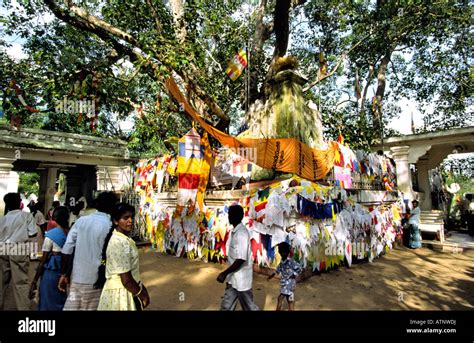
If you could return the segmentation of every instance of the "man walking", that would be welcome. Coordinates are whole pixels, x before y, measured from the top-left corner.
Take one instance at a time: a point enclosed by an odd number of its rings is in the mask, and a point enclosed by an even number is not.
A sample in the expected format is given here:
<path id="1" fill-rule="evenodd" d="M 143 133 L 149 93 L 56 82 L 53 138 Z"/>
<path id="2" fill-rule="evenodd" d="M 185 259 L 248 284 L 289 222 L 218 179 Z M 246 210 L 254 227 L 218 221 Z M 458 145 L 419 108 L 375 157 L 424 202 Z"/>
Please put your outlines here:
<path id="1" fill-rule="evenodd" d="M 101 293 L 101 289 L 95 289 L 93 284 L 97 281 L 98 275 L 98 269 L 101 263 L 103 246 L 107 235 L 111 229 L 112 224 L 110 215 L 118 198 L 111 192 L 102 192 L 97 199 L 97 212 L 91 214 L 78 219 L 71 229 L 62 250 L 63 257 L 62 262 L 62 274 L 60 278 L 58 287 L 62 291 L 66 292 L 66 287 L 69 282 L 69 276 L 66 271 L 72 254 L 74 253 L 71 281 L 68 297 L 63 310 L 97 310 L 98 305 Z"/>
<path id="2" fill-rule="evenodd" d="M 8 193 L 4 197 L 6 215 L 0 219 L 0 243 L 1 247 L 0 258 L 0 310 L 4 310 L 4 301 L 6 290 L 11 281 L 13 281 L 13 290 L 17 308 L 19 310 L 30 310 L 29 287 L 28 271 L 29 269 L 29 253 L 37 251 L 28 251 L 28 245 L 29 239 L 37 236 L 37 230 L 35 220 L 32 214 L 21 210 L 21 197 L 19 193 Z"/>
<path id="3" fill-rule="evenodd" d="M 234 226 L 231 234 L 228 252 L 228 259 L 230 266 L 224 271 L 217 276 L 217 281 L 223 283 L 227 278 L 227 285 L 221 305 L 221 311 L 235 310 L 238 299 L 244 311 L 251 311 L 259 310 L 258 306 L 253 302 L 253 295 L 252 290 L 253 276 L 252 259 L 250 243 L 250 235 L 248 230 L 241 222 L 243 218 L 244 214 L 243 208 L 239 205 L 234 205 L 229 208 L 228 216 L 230 224 Z"/>

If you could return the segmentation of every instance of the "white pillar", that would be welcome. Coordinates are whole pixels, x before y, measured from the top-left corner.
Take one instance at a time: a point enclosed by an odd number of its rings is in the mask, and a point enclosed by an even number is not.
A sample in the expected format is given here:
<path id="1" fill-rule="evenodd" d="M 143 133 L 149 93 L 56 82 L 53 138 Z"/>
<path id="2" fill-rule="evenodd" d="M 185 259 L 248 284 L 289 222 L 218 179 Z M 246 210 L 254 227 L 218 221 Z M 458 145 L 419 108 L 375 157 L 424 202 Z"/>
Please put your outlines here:
<path id="1" fill-rule="evenodd" d="M 98 190 L 106 191 L 105 190 L 111 191 L 113 186 L 114 191 L 119 191 L 127 189 L 130 185 L 131 188 L 130 180 L 131 176 L 130 167 L 128 166 L 123 167 L 109 166 L 97 166 L 97 178 Z"/>
<path id="2" fill-rule="evenodd" d="M 106 167 L 98 166 L 96 166 L 97 184 L 97 190 L 99 191 L 103 191 L 107 189 L 107 176 Z"/>
<path id="3" fill-rule="evenodd" d="M 397 186 L 399 191 L 403 192 L 405 199 L 413 199 L 413 193 L 412 184 L 411 173 L 408 160 L 408 155 L 410 148 L 409 146 L 397 146 L 395 147 L 391 147 L 392 156 L 396 164 L 397 182 Z"/>
<path id="4" fill-rule="evenodd" d="M 56 185 L 58 168 L 54 167 L 48 167 L 47 170 L 46 183 L 46 187 L 45 192 L 46 190 L 45 199 L 45 209 L 49 210 L 52 206 L 52 204 L 54 200 L 54 196 L 56 192 Z"/>
<path id="5" fill-rule="evenodd" d="M 12 172 L 14 159 L 0 158 L 0 216 L 3 216 L 5 205 L 3 198 L 7 193 L 14 192 L 18 192 L 19 180 L 19 174 L 13 171 Z"/>
<path id="6" fill-rule="evenodd" d="M 429 211 L 432 209 L 431 192 L 431 187 L 429 178 L 428 161 L 427 159 L 419 159 L 416 165 L 417 167 L 417 175 L 418 185 L 421 191 L 424 195 L 420 202 L 420 209 L 423 211 Z"/>

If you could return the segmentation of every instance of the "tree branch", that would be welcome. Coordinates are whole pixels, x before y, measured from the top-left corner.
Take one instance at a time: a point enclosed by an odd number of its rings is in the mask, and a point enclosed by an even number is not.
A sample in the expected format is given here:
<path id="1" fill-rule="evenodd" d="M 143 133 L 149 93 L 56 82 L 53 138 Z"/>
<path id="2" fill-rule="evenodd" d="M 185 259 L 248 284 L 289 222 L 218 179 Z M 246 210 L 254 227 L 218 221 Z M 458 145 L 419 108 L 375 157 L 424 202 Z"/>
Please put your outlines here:
<path id="1" fill-rule="evenodd" d="M 391 58 L 390 61 L 395 77 L 400 84 L 401 82 L 401 81 L 398 76 L 395 66 Z"/>
<path id="2" fill-rule="evenodd" d="M 152 1 L 153 0 L 147 0 L 147 4 L 151 11 L 153 19 L 154 19 L 156 28 L 158 32 L 162 31 L 162 26 L 160 21 L 159 18 L 158 12 L 155 7 Z"/>
<path id="3" fill-rule="evenodd" d="M 70 0 L 67 1 L 69 11 L 67 12 L 59 7 L 54 0 L 44 0 L 45 3 L 56 16 L 63 20 L 68 18 L 68 22 L 72 24 L 72 21 L 80 21 L 82 25 L 96 31 L 102 31 L 105 33 L 109 33 L 135 46 L 139 46 L 138 42 L 133 36 L 126 32 L 102 20 L 97 17 L 91 15 L 81 8 L 76 5 Z"/>
<path id="4" fill-rule="evenodd" d="M 345 58 L 351 52 L 370 36 L 371 35 L 367 35 L 359 41 L 353 46 L 348 50 L 345 52 L 340 56 L 336 65 L 329 73 L 322 77 L 321 78 L 319 72 L 318 74 L 318 79 L 313 82 L 303 89 L 303 92 L 306 92 L 319 83 L 324 80 L 335 74 Z"/>
<path id="5" fill-rule="evenodd" d="M 178 41 L 181 45 L 183 43 L 186 37 L 186 26 L 184 22 L 183 15 L 183 0 L 170 0 L 169 2 L 171 9 L 172 14 L 176 29 L 175 28 L 175 33 Z"/>
<path id="6" fill-rule="evenodd" d="M 375 65 L 371 64 L 369 66 L 369 70 L 365 87 L 364 88 L 360 107 L 359 114 L 359 118 L 363 120 L 365 120 L 365 103 L 367 95 L 368 89 L 370 85 L 373 78 L 374 72 L 374 66 Z"/>
<path id="7" fill-rule="evenodd" d="M 264 18 L 267 0 L 261 0 L 257 9 L 255 34 L 254 34 L 252 48 L 249 57 L 249 90 L 245 97 L 245 103 L 252 103 L 259 98 L 258 83 L 259 85 L 259 69 L 255 66 L 262 62 L 261 54 L 263 49 L 264 42 L 269 39 L 273 30 L 273 22 L 271 28 L 267 25 L 264 24 L 263 19 Z"/>
<path id="8" fill-rule="evenodd" d="M 276 37 L 274 50 L 273 57 L 273 61 L 277 58 L 285 55 L 288 47 L 289 33 L 289 12 L 291 4 L 291 0 L 278 0 L 276 4 L 274 15 L 274 29 Z"/>
<path id="9" fill-rule="evenodd" d="M 82 30 L 95 34 L 105 41 L 111 43 L 117 51 L 121 52 L 126 55 L 135 60 L 141 60 L 148 57 L 143 52 L 143 47 L 135 37 L 124 31 L 111 25 L 96 17 L 89 14 L 85 11 L 74 4 L 71 0 L 67 0 L 68 10 L 63 9 L 57 4 L 55 0 L 44 0 L 44 2 L 56 17 L 69 24 Z M 215 101 L 203 90 L 197 84 L 190 75 L 183 70 L 175 70 L 177 74 L 181 76 L 183 80 L 192 91 L 205 103 L 212 113 L 216 115 L 220 120 L 222 125 L 228 125 L 230 121 L 229 117 L 225 114 Z M 160 74 L 159 65 L 151 60 L 144 65 L 150 66 L 154 71 L 149 75 L 153 78 Z M 120 39 L 141 50 L 138 51 L 118 42 L 116 38 Z M 153 51 L 159 59 L 160 55 L 159 51 Z"/>
<path id="10" fill-rule="evenodd" d="M 358 102 L 350 99 L 350 98 L 345 100 L 344 100 L 336 104 L 335 109 L 344 103 L 349 102 L 356 103 Z"/>

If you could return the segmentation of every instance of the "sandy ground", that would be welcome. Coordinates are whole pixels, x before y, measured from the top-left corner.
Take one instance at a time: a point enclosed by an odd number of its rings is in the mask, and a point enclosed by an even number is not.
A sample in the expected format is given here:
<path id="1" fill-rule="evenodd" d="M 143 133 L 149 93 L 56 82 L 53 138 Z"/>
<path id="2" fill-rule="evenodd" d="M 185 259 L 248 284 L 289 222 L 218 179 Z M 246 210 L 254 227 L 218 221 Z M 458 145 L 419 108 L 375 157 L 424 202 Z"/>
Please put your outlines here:
<path id="1" fill-rule="evenodd" d="M 414 250 L 398 247 L 374 262 L 354 265 L 349 269 L 344 267 L 311 278 L 297 285 L 296 294 L 296 310 L 474 310 L 474 249 L 461 254 L 451 254 L 436 252 L 425 248 Z M 140 251 L 140 265 L 142 278 L 150 293 L 151 303 L 149 310 L 218 310 L 224 291 L 224 286 L 215 280 L 220 271 L 225 269 L 225 265 L 209 264 L 197 260 L 191 261 L 154 252 L 143 247 Z M 279 280 L 275 279 L 268 281 L 264 275 L 254 274 L 254 294 L 257 305 L 263 310 L 274 310 L 279 292 Z M 14 309 L 14 300 L 10 290 L 7 295 L 6 309 Z M 30 268 L 31 278 L 37 263 L 33 262 Z"/>

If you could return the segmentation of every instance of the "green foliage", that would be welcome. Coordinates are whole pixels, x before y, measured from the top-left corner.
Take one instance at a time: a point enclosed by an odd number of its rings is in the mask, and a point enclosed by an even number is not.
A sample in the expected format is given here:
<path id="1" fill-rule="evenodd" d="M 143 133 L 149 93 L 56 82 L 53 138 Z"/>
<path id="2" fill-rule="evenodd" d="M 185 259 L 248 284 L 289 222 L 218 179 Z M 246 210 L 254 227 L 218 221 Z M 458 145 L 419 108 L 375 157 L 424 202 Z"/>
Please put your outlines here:
<path id="1" fill-rule="evenodd" d="M 33 194 L 38 195 L 39 193 L 39 183 L 40 177 L 38 173 L 19 172 L 19 185 L 18 192 L 28 194 L 26 195 Z"/>
<path id="2" fill-rule="evenodd" d="M 42 0 L 19 1 L 21 10 L 14 9 L 9 1 L 3 1 L 3 6 L 12 12 L 0 18 L 5 29 L 3 34 L 23 38 L 27 59 L 15 62 L 5 54 L 5 43 L 0 35 L 0 100 L 8 118 L 12 115 L 21 115 L 24 126 L 121 138 L 128 141 L 132 152 L 153 154 L 165 150 L 164 140 L 172 135 L 183 135 L 190 127 L 190 122 L 166 93 L 163 82 L 171 69 L 191 76 L 194 82 L 228 114 L 233 126 L 237 126 L 245 107 L 246 75 L 233 82 L 224 74 L 227 64 L 242 47 L 254 48 L 261 43 L 262 49 L 250 56 L 250 72 L 254 75 L 262 97 L 275 39 L 274 35 L 269 35 L 263 43 L 255 40 L 257 2 L 229 0 L 224 6 L 221 2 L 209 0 L 185 1 L 181 20 L 176 23 L 167 2 L 132 0 L 85 1 L 75 0 L 75 4 L 132 36 L 143 51 L 145 57 L 130 61 L 107 40 L 84 29 L 79 29 L 58 19 L 45 24 L 41 17 L 51 13 Z M 416 101 L 425 113 L 426 130 L 472 125 L 472 37 L 470 26 L 473 6 L 464 1 L 426 1 L 312 0 L 292 9 L 290 16 L 290 44 L 288 54 L 296 56 L 300 63 L 299 69 L 311 81 L 317 78 L 319 52 L 323 51 L 328 61 L 330 71 L 338 62 L 340 57 L 357 44 L 347 55 L 335 74 L 305 93 L 305 100 L 318 104 L 322 114 L 326 138 L 335 139 L 341 132 L 352 147 L 368 149 L 381 135 L 381 129 L 374 120 L 372 101 L 377 85 L 377 73 L 383 56 L 390 56 L 386 77 L 388 86 L 383 95 L 382 110 L 383 136 L 394 135 L 387 128 L 388 122 L 400 115 L 396 103 L 402 96 Z M 78 113 L 57 113 L 54 108 L 65 96 L 71 100 L 96 99 L 99 123 L 95 133 L 87 121 L 78 122 Z M 43 111 L 34 115 L 21 105 L 17 96 L 8 89 L 12 79 L 21 86 L 26 103 Z M 369 89 L 364 103 L 355 104 L 354 85 L 356 71 L 361 79 L 361 87 Z M 262 24 L 271 24 L 274 2 L 268 3 Z M 290 125 L 298 130 L 307 128 L 305 115 L 301 115 Z M 134 122 L 133 130 L 124 132 L 116 121 Z M 197 108 L 211 123 L 218 123 L 208 110 Z M 120 41 L 124 48 L 133 48 L 132 44 Z M 151 68 L 149 61 L 158 64 L 158 68 Z M 307 136 L 312 134 L 301 130 L 300 135 Z M 370 67 L 375 71 L 368 80 Z M 191 95 L 188 99 L 198 107 Z"/>
<path id="3" fill-rule="evenodd" d="M 390 88 L 385 91 L 383 103 L 384 136 L 395 134 L 386 130 L 387 122 L 397 117 L 400 111 L 394 105 L 402 96 L 416 101 L 425 115 L 426 131 L 471 125 L 474 121 L 472 110 L 472 59 L 469 54 L 472 46 L 472 36 L 469 31 L 473 6 L 467 2 L 453 1 L 430 2 L 418 1 L 366 1 L 332 1 L 312 0 L 304 8 L 304 16 L 309 19 L 309 29 L 303 25 L 294 31 L 297 42 L 290 52 L 298 56 L 309 75 L 316 75 L 319 49 L 324 51 L 331 67 L 336 64 L 336 57 L 341 55 L 357 43 L 362 42 L 347 55 L 346 61 L 338 71 L 338 77 L 334 77 L 315 87 L 313 97 L 321 101 L 327 135 L 334 139 L 340 129 L 349 137 L 348 141 L 357 146 L 372 144 L 374 138 L 380 135 L 380 128 L 372 122 L 371 101 L 377 85 L 377 73 L 382 57 L 388 53 L 390 60 L 385 77 Z M 362 90 L 369 84 L 366 102 L 357 108 L 354 104 L 354 84 L 356 70 L 360 77 Z M 374 74 L 368 79 L 370 65 L 374 67 Z M 337 105 L 343 100 L 352 100 L 341 106 Z M 361 115 L 361 108 L 365 108 L 365 115 Z"/>

